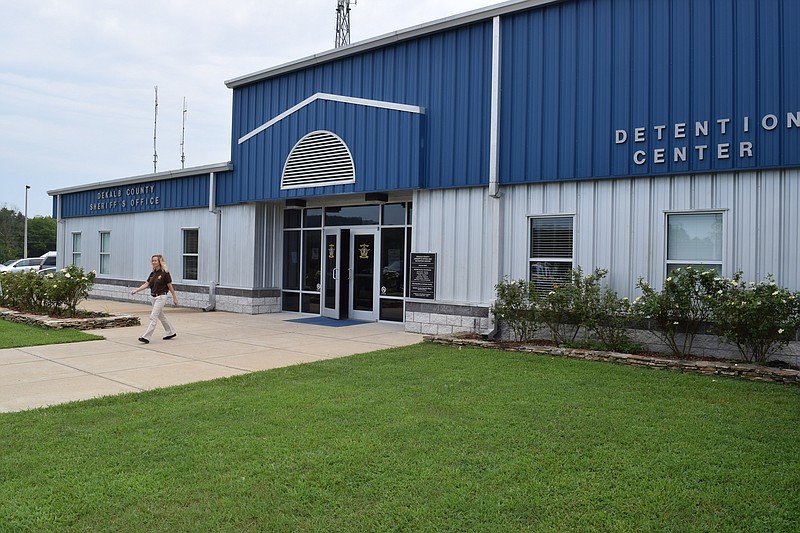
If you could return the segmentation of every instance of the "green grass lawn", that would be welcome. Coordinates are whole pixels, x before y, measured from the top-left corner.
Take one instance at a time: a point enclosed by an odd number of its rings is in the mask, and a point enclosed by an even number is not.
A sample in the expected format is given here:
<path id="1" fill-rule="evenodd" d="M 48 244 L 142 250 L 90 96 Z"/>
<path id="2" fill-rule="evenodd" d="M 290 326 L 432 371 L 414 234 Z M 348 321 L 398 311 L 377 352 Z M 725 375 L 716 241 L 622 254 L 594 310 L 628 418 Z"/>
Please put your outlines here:
<path id="1" fill-rule="evenodd" d="M 0 531 L 83 530 L 120 531 L 436 531 L 800 531 L 800 388 L 559 358 L 424 344 L 161 390 L 0 415 Z"/>
<path id="2" fill-rule="evenodd" d="M 65 343 L 102 339 L 103 337 L 82 332 L 71 328 L 57 329 L 51 329 L 16 323 L 0 319 L 0 349 L 52 344 Z"/>

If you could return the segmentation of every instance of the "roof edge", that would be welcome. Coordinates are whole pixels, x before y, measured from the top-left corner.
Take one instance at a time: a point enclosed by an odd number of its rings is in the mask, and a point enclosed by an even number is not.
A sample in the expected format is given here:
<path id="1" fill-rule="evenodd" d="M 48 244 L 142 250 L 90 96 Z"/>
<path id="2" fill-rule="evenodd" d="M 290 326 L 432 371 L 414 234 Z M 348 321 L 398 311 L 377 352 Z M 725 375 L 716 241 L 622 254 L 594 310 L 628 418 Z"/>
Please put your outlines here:
<path id="1" fill-rule="evenodd" d="M 143 181 L 152 181 L 162 179 L 172 179 L 214 172 L 221 172 L 233 170 L 233 164 L 230 162 L 212 164 L 177 170 L 173 170 L 128 177 L 105 181 L 91 183 L 78 186 L 50 190 L 46 191 L 49 196 L 56 196 L 62 194 L 81 192 L 98 188 L 120 186 Z"/>
<path id="2" fill-rule="evenodd" d="M 336 48 L 317 54 L 225 81 L 227 87 L 233 89 L 293 71 L 345 57 L 398 42 L 446 30 L 455 27 L 473 23 L 510 13 L 544 5 L 558 3 L 566 0 L 510 0 L 502 3 L 473 10 L 465 13 L 436 20 L 361 41 L 347 46 Z"/>

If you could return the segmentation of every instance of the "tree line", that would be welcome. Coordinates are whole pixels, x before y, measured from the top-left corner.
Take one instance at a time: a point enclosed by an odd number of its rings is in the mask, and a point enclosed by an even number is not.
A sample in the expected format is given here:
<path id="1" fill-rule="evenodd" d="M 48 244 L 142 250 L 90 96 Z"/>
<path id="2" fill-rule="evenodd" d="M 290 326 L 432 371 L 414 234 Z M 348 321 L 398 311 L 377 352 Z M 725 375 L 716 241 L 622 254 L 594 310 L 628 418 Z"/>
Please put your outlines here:
<path id="1" fill-rule="evenodd" d="M 3 207 L 0 210 L 0 263 L 15 259 L 22 258 L 24 254 L 24 236 L 25 218 L 24 214 L 14 209 Z M 28 257 L 38 257 L 49 251 L 56 251 L 57 222 L 53 217 L 37 216 L 28 220 Z"/>

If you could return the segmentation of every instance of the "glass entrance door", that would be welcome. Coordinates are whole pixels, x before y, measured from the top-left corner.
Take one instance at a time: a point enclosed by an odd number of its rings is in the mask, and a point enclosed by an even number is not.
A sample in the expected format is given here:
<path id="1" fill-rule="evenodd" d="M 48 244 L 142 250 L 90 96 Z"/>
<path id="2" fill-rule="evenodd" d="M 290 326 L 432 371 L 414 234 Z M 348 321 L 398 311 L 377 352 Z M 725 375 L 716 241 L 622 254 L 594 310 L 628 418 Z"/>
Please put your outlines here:
<path id="1" fill-rule="evenodd" d="M 340 308 L 340 289 L 341 269 L 339 260 L 341 253 L 340 248 L 341 234 L 339 229 L 326 229 L 324 233 L 323 257 L 324 273 L 322 288 L 322 301 L 321 312 L 322 316 L 338 319 L 341 317 Z"/>
<path id="2" fill-rule="evenodd" d="M 352 228 L 350 238 L 350 249 L 351 253 L 350 268 L 350 316 L 355 319 L 374 321 L 378 320 L 378 280 L 375 275 L 376 269 L 378 250 L 377 242 L 379 233 L 376 228 Z"/>
<path id="3" fill-rule="evenodd" d="M 323 281 L 321 315 L 337 319 L 351 318 L 359 320 L 374 321 L 378 320 L 378 279 L 375 274 L 379 250 L 379 233 L 377 228 L 336 228 L 324 230 L 323 264 L 324 274 Z"/>

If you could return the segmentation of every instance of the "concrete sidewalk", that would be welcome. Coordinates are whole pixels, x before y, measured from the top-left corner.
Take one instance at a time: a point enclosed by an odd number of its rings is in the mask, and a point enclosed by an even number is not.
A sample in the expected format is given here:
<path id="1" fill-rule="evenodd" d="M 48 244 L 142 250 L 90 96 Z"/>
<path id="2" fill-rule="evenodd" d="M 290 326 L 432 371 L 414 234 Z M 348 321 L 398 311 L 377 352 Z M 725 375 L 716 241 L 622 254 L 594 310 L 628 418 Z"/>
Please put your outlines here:
<path id="1" fill-rule="evenodd" d="M 147 390 L 361 353 L 422 342 L 422 336 L 404 332 L 403 324 L 385 323 L 367 323 L 336 327 L 298 323 L 289 321 L 309 316 L 292 313 L 249 315 L 168 307 L 166 313 L 178 332 L 177 338 L 167 341 L 162 340 L 164 332 L 160 322 L 149 344 L 140 344 L 137 339 L 144 332 L 149 321 L 150 305 L 90 299 L 81 305 L 84 309 L 112 314 L 132 314 L 140 317 L 142 326 L 89 331 L 107 339 L 98 341 L 7 349 L 0 350 L 0 412 L 9 412 L 108 395 Z"/>

